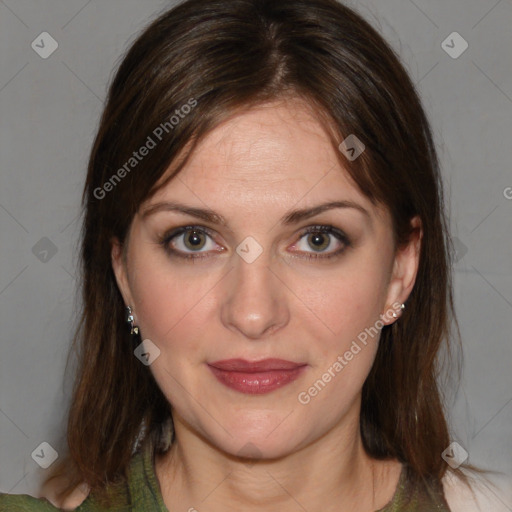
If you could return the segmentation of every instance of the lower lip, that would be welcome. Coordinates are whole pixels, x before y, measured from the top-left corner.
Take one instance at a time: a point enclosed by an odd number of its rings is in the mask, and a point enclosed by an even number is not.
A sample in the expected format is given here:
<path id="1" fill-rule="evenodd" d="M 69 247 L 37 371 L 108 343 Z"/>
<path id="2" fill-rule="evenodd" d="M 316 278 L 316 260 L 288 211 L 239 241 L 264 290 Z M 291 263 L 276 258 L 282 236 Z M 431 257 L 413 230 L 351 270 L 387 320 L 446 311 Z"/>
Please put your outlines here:
<path id="1" fill-rule="evenodd" d="M 293 369 L 285 370 L 277 370 L 253 373 L 222 370 L 212 366 L 208 365 L 211 371 L 220 382 L 226 386 L 237 391 L 248 394 L 264 394 L 284 386 L 296 380 L 306 368 L 306 366 L 301 366 Z"/>

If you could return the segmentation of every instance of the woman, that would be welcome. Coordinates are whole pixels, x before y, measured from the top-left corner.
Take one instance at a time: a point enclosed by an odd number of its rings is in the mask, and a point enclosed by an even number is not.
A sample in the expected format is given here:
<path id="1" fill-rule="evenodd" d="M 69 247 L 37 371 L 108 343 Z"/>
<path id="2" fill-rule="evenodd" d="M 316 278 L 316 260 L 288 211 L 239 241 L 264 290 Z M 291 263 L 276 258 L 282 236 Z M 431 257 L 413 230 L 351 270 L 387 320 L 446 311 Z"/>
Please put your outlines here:
<path id="1" fill-rule="evenodd" d="M 224 510 L 228 507 L 254 511 L 426 511 L 471 510 L 459 497 L 471 487 L 461 467 L 450 468 L 441 455 L 451 442 L 436 381 L 439 351 L 447 341 L 453 311 L 447 228 L 439 170 L 429 125 L 412 83 L 391 49 L 361 17 L 333 0 L 188 0 L 159 17 L 133 44 L 115 75 L 92 152 L 83 197 L 85 212 L 82 247 L 83 313 L 77 334 L 81 358 L 68 423 L 69 454 L 50 480 L 54 505 L 84 511 L 113 510 Z M 47 500 L 2 495 L 0 510 L 56 510 Z"/>

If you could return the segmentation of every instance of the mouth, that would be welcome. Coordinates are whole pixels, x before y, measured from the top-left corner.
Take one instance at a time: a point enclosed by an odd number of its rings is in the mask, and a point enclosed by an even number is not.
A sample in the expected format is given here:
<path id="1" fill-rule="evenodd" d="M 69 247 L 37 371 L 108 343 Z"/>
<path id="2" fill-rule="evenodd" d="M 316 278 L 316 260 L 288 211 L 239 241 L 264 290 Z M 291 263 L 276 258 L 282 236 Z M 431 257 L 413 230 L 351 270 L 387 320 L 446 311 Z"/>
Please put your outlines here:
<path id="1" fill-rule="evenodd" d="M 281 359 L 270 358 L 258 361 L 249 361 L 242 359 L 235 359 L 221 360 L 208 364 L 220 370 L 251 373 L 272 371 L 287 370 L 292 370 L 308 364 L 306 363 L 298 363 Z"/>
<path id="2" fill-rule="evenodd" d="M 262 394 L 270 392 L 294 381 L 307 369 L 307 363 L 300 363 L 279 359 L 267 359 L 259 361 L 248 361 L 241 359 L 228 359 L 207 364 L 209 368 L 218 381 L 230 388 L 245 394 Z"/>

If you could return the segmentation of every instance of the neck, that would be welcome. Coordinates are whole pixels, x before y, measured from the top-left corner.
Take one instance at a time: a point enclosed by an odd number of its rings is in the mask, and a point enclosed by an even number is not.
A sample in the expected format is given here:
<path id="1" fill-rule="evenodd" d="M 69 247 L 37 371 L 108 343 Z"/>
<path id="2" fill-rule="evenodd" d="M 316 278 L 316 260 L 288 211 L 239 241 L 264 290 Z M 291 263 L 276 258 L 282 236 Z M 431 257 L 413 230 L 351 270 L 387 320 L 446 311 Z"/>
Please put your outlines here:
<path id="1" fill-rule="evenodd" d="M 373 512 L 383 507 L 391 500 L 399 478 L 401 466 L 397 461 L 378 461 L 369 457 L 364 450 L 359 431 L 359 411 L 352 418 L 348 418 L 316 440 L 286 456 L 273 459 L 242 459 L 222 451 L 194 432 L 175 413 L 174 422 L 176 435 L 175 442 L 166 453 L 155 458 L 155 469 L 160 485 L 164 502 L 169 510 L 207 510 L 211 512 L 224 512 L 227 506 L 253 512 L 284 512 L 301 510 L 318 510 L 344 512 L 356 510 L 363 512 Z"/>

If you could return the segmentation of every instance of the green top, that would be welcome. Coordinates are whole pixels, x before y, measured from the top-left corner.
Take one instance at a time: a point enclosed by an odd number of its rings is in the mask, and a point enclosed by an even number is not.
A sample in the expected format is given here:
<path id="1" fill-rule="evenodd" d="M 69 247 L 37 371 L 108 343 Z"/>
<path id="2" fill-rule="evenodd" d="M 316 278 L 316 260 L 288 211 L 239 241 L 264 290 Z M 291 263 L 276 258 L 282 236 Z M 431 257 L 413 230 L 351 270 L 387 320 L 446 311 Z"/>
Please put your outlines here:
<path id="1" fill-rule="evenodd" d="M 164 512 L 170 512 L 164 504 L 154 467 L 154 451 L 152 443 L 148 441 L 143 443 L 142 448 L 133 455 L 129 468 L 127 480 L 116 486 L 112 486 L 111 493 L 113 506 L 108 510 L 118 512 L 145 512 L 149 511 Z M 450 512 L 442 491 L 430 491 L 424 486 L 408 489 L 405 466 L 403 466 L 396 490 L 392 499 L 386 506 L 376 512 Z M 55 512 L 59 510 L 44 498 L 37 499 L 27 495 L 9 495 L 0 493 L 0 512 Z M 76 512 L 105 512 L 104 508 L 99 507 L 94 498 L 94 493 L 90 493 L 80 506 L 75 509 Z"/>

